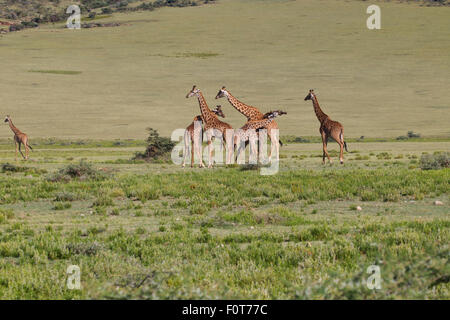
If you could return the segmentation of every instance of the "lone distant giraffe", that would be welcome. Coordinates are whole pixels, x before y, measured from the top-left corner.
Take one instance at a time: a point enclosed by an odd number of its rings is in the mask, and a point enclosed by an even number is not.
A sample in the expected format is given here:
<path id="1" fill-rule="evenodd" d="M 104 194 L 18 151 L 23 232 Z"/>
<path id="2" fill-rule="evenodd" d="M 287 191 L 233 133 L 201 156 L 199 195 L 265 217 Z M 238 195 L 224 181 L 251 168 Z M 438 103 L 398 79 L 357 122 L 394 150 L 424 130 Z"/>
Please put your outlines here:
<path id="1" fill-rule="evenodd" d="M 344 140 L 344 129 L 342 124 L 336 121 L 331 120 L 328 115 L 323 112 L 320 107 L 316 96 L 312 88 L 307 95 L 304 100 L 312 100 L 313 105 L 315 113 L 320 123 L 320 133 L 322 138 L 323 146 L 323 164 L 325 164 L 325 155 L 326 155 L 330 163 L 332 162 L 328 153 L 327 148 L 327 142 L 330 137 L 334 139 L 338 143 L 340 147 L 340 163 L 343 164 L 343 152 L 344 148 L 348 152 L 346 143 Z"/>
<path id="2" fill-rule="evenodd" d="M 195 95 L 198 99 L 199 105 L 204 126 L 204 129 L 206 133 L 208 146 L 209 155 L 208 162 L 208 168 L 212 168 L 213 164 L 212 154 L 213 150 L 212 139 L 215 135 L 217 131 L 221 133 L 221 139 L 225 139 L 226 144 L 228 151 L 227 150 L 226 164 L 231 164 L 233 143 L 232 138 L 233 129 L 229 124 L 219 120 L 217 116 L 214 112 L 210 110 L 203 95 L 199 89 L 194 85 L 192 89 L 188 93 L 185 98 L 189 98 Z"/>
<path id="3" fill-rule="evenodd" d="M 265 128 L 270 125 L 275 117 L 280 116 L 288 113 L 281 110 L 277 110 L 275 111 L 271 111 L 263 115 L 263 119 L 259 120 L 250 120 L 243 126 L 238 130 L 235 131 L 234 138 L 234 144 L 239 147 L 236 155 L 236 159 L 238 159 L 240 153 L 245 146 L 242 142 L 250 141 L 250 154 L 249 163 L 255 163 L 257 162 L 254 156 L 258 150 L 257 147 L 256 142 L 258 138 L 256 130 L 263 128 Z"/>
<path id="4" fill-rule="evenodd" d="M 4 122 L 9 124 L 10 127 L 14 134 L 14 140 L 16 148 L 16 150 L 15 157 L 17 161 L 17 155 L 18 151 L 21 153 L 22 157 L 26 160 L 28 159 L 29 149 L 33 150 L 31 146 L 28 143 L 28 138 L 26 134 L 22 132 L 16 127 L 14 125 L 9 115 L 7 115 L 4 121 Z M 25 147 L 25 157 L 23 154 L 21 150 L 21 145 L 22 143 Z"/>
<path id="5" fill-rule="evenodd" d="M 187 159 L 189 152 L 189 145 L 191 145 L 191 167 L 195 166 L 194 165 L 194 153 L 197 153 L 197 155 L 200 160 L 200 167 L 204 166 L 201 155 L 201 149 L 199 143 L 201 143 L 202 124 L 203 120 L 201 115 L 197 115 L 193 120 L 193 122 L 185 129 L 184 138 L 184 158 L 183 162 L 182 167 L 185 167 Z M 225 116 L 221 108 L 221 105 L 217 105 L 213 112 L 218 116 L 225 118 Z M 194 124 L 197 122 L 197 126 Z"/>
<path id="6" fill-rule="evenodd" d="M 248 122 L 249 121 L 259 120 L 263 119 L 264 115 L 260 110 L 255 107 L 247 105 L 241 102 L 237 99 L 223 86 L 219 91 L 215 98 L 218 99 L 226 96 L 228 100 L 231 105 L 242 114 L 247 117 Z M 270 121 L 266 127 L 262 127 L 261 129 L 266 129 L 269 137 L 271 141 L 271 148 L 269 156 L 270 161 L 273 153 L 276 152 L 277 158 L 278 161 L 279 150 L 279 146 L 283 144 L 279 139 L 277 135 L 278 125 L 275 121 Z M 271 130 L 275 128 L 277 130 Z"/>

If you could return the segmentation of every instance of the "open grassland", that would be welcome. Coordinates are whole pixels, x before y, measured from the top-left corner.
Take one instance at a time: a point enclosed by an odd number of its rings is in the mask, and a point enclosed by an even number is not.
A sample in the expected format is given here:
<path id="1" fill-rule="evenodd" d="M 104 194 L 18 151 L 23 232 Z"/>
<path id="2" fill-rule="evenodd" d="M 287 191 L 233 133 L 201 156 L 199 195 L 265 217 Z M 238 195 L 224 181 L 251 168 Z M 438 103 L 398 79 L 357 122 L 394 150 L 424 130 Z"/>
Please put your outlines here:
<path id="1" fill-rule="evenodd" d="M 422 154 L 450 150 L 450 142 L 352 143 L 344 165 L 321 165 L 320 144 L 286 144 L 281 151 L 280 172 L 273 176 L 261 176 L 258 171 L 243 167 L 219 167 L 212 169 L 185 169 L 166 163 L 130 162 L 134 153 L 145 147 L 134 141 L 50 143 L 37 145 L 30 161 L 14 161 L 13 145 L 0 145 L 0 162 L 12 164 L 3 167 L 0 178 L 0 298 L 60 299 L 99 298 L 341 298 L 428 298 L 449 299 L 449 189 L 450 169 L 422 171 L 418 166 Z M 381 267 L 382 289 L 373 291 L 366 288 L 367 267 L 375 264 Z M 67 290 L 66 268 L 73 264 L 81 267 L 81 290 Z M 93 165 L 85 166 L 79 177 L 72 176 L 80 171 L 79 161 L 83 159 Z M 330 143 L 331 154 L 336 161 L 337 148 Z M 443 206 L 432 205 L 435 200 L 443 201 Z"/>
<path id="2" fill-rule="evenodd" d="M 0 84 L 2 113 L 11 115 L 17 126 L 32 137 L 57 137 L 103 139 L 124 138 L 144 139 L 146 127 L 154 127 L 166 136 L 176 128 L 184 128 L 199 111 L 196 100 L 186 100 L 184 96 L 194 83 L 202 89 L 211 106 L 218 102 L 223 105 L 228 121 L 235 127 L 242 126 L 245 119 L 224 100 L 212 100 L 219 88 L 224 85 L 241 100 L 267 111 L 276 108 L 284 108 L 289 114 L 279 120 L 281 134 L 305 135 L 310 136 L 318 133 L 318 124 L 310 104 L 302 101 L 309 89 L 314 88 L 326 113 L 343 123 L 347 137 L 396 137 L 412 130 L 426 136 L 449 136 L 450 92 L 448 88 L 450 69 L 450 24 L 448 7 L 421 7 L 417 4 L 378 2 L 382 11 L 382 30 L 366 29 L 366 1 L 311 0 L 293 1 L 270 0 L 260 1 L 221 0 L 214 4 L 184 8 L 162 8 L 154 11 L 111 15 L 97 21 L 122 23 L 120 27 L 86 29 L 75 31 L 63 29 L 62 24 L 43 25 L 36 29 L 11 33 L 0 37 Z M 10 133 L 7 127 L 0 130 L 0 138 L 10 137 Z"/>

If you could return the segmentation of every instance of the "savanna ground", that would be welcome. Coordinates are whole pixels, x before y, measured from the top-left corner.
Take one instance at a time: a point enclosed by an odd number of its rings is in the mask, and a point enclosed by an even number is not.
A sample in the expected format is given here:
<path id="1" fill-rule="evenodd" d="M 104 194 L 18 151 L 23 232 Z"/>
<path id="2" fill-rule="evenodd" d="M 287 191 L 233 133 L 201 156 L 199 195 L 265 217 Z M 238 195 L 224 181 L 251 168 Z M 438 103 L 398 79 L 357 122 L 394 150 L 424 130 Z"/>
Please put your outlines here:
<path id="1" fill-rule="evenodd" d="M 129 160 L 136 151 L 144 149 L 136 142 L 44 142 L 36 143 L 31 161 L 14 163 L 12 145 L 1 145 L 0 160 L 16 166 L 4 166 L 0 178 L 1 189 L 0 260 L 0 297 L 9 299 L 86 298 L 277 298 L 429 298 L 448 299 L 449 187 L 450 169 L 424 171 L 419 168 L 421 155 L 449 149 L 450 142 L 411 142 L 353 143 L 345 164 L 321 165 L 320 144 L 287 144 L 282 148 L 280 172 L 272 176 L 261 176 L 257 170 L 248 170 L 244 167 L 219 167 L 212 169 L 185 169 L 166 163 L 147 163 Z M 382 289 L 373 291 L 366 288 L 367 269 L 371 264 L 381 267 Z M 69 290 L 66 285 L 68 265 L 80 265 L 82 290 Z M 78 167 L 81 160 L 90 162 L 93 168 L 80 172 Z M 435 200 L 443 201 L 443 206 L 432 205 Z M 59 172 L 71 165 L 73 169 Z M 335 146 L 332 153 L 336 160 Z"/>
<path id="2" fill-rule="evenodd" d="M 0 299 L 167 298 L 224 298 L 301 299 L 422 298 L 449 299 L 449 169 L 421 170 L 420 157 L 450 150 L 448 123 L 450 93 L 448 89 L 450 35 L 448 8 L 424 7 L 414 4 L 377 2 L 382 9 L 382 30 L 366 30 L 366 1 L 246 1 L 224 0 L 211 5 L 109 15 L 98 20 L 122 22 L 120 27 L 70 31 L 57 24 L 7 34 L 0 38 L 2 113 L 10 114 L 15 124 L 30 136 L 33 149 L 30 162 L 15 161 L 11 132 L 5 124 L 0 132 L 0 260 Z M 195 82 L 203 90 L 211 107 L 215 105 L 214 96 L 223 84 L 237 97 L 265 111 L 279 107 L 289 113 L 277 120 L 286 145 L 281 148 L 280 171 L 274 176 L 263 176 L 247 167 L 181 168 L 170 163 L 148 163 L 130 160 L 135 152 L 144 150 L 145 127 L 154 127 L 167 137 L 174 128 L 184 128 L 199 111 L 196 100 L 183 98 Z M 311 104 L 302 100 L 310 88 L 314 88 L 326 113 L 344 124 L 350 152 L 343 167 L 338 162 L 335 142 L 329 144 L 335 164 L 322 166 L 317 122 Z M 381 290 L 369 290 L 365 283 L 369 265 L 381 266 Z M 81 267 L 81 290 L 68 290 L 66 269 L 70 264 Z M 245 119 L 224 100 L 220 100 L 229 123 L 238 128 Z M 396 141 L 408 131 L 420 133 L 423 137 Z M 299 135 L 312 143 L 292 143 Z"/>

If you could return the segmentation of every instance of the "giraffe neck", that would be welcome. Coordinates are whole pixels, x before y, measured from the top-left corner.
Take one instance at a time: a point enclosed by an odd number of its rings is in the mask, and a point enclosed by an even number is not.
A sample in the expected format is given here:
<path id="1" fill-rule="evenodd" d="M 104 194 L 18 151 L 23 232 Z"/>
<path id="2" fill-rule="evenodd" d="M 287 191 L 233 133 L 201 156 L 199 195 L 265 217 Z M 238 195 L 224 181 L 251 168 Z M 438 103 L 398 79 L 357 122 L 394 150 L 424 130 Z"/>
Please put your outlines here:
<path id="1" fill-rule="evenodd" d="M 211 111 L 208 106 L 205 99 L 200 91 L 197 94 L 197 96 L 201 113 L 203 118 L 206 123 L 211 122 L 214 118 Z"/>
<path id="2" fill-rule="evenodd" d="M 312 96 L 312 101 L 315 113 L 320 123 L 321 123 L 327 119 L 328 117 L 321 109 L 319 105 L 318 101 L 315 95 Z"/>
<path id="3" fill-rule="evenodd" d="M 14 133 L 15 134 L 17 135 L 22 133 L 18 128 L 14 126 L 11 120 L 10 121 L 10 118 L 8 122 L 11 129 Z"/>
<path id="4" fill-rule="evenodd" d="M 233 107 L 238 110 L 241 114 L 245 115 L 248 119 L 249 120 L 253 118 L 255 116 L 254 115 L 251 109 L 252 107 L 249 106 L 241 102 L 232 95 L 227 91 L 226 90 L 226 95 L 228 100 Z"/>

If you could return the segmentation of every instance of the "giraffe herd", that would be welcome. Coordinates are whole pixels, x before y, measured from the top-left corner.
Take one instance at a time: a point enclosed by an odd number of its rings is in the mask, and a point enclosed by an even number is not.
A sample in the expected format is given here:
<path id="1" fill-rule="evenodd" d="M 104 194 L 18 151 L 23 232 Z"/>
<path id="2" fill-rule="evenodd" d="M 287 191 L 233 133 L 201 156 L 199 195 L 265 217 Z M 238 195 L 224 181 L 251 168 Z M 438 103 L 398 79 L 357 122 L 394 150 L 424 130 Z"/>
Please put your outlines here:
<path id="1" fill-rule="evenodd" d="M 213 163 L 212 156 L 212 139 L 216 131 L 227 147 L 227 159 L 226 164 L 232 163 L 230 156 L 237 147 L 237 151 L 236 160 L 248 142 L 250 145 L 250 152 L 249 163 L 256 164 L 258 160 L 254 158 L 258 153 L 258 149 L 256 143 L 258 140 L 258 132 L 263 129 L 267 130 L 268 136 L 271 141 L 271 149 L 269 153 L 269 161 L 272 162 L 272 157 L 275 153 L 275 161 L 279 161 L 279 148 L 282 143 L 279 139 L 278 134 L 278 125 L 274 120 L 274 118 L 288 113 L 281 110 L 271 111 L 264 114 L 258 108 L 246 104 L 240 101 L 236 98 L 224 87 L 220 89 L 215 98 L 217 99 L 226 97 L 228 101 L 233 107 L 247 118 L 247 122 L 241 128 L 233 130 L 231 126 L 217 118 L 217 113 L 211 112 L 201 91 L 194 85 L 192 89 L 186 96 L 188 98 L 196 95 L 198 99 L 200 108 L 202 115 L 194 118 L 195 121 L 185 130 L 185 159 L 182 166 L 185 166 L 189 141 L 190 137 L 192 142 L 191 159 L 191 168 L 194 164 L 194 154 L 195 152 L 200 160 L 200 167 L 204 166 L 202 161 L 201 146 L 202 125 L 206 133 L 208 144 L 208 168 L 212 167 Z M 343 128 L 342 124 L 336 121 L 331 120 L 321 109 L 314 91 L 311 89 L 304 100 L 312 100 L 314 111 L 320 123 L 320 132 L 323 143 L 323 162 L 325 165 L 325 156 L 332 162 L 327 150 L 327 145 L 329 138 L 333 139 L 340 145 L 340 162 L 343 163 L 343 152 L 344 148 L 348 153 L 346 141 L 344 141 Z M 194 122 L 198 124 L 194 131 Z M 220 107 L 221 115 L 224 118 L 224 115 Z"/>
<path id="2" fill-rule="evenodd" d="M 268 136 L 271 141 L 271 149 L 269 153 L 269 163 L 275 153 L 275 160 L 279 161 L 279 148 L 282 144 L 278 135 L 278 125 L 274 118 L 288 113 L 281 110 L 270 111 L 264 114 L 257 108 L 246 104 L 238 100 L 223 86 L 214 98 L 219 99 L 225 97 L 233 107 L 247 118 L 247 122 L 239 129 L 233 129 L 231 125 L 218 118 L 225 118 L 221 105 L 217 105 L 212 111 L 209 107 L 201 91 L 194 85 L 185 98 L 197 97 L 201 114 L 194 117 L 193 122 L 185 129 L 184 138 L 184 156 L 182 167 L 185 167 L 190 149 L 191 167 L 193 167 L 195 156 L 199 159 L 200 167 L 205 167 L 202 158 L 202 144 L 203 132 L 205 130 L 208 148 L 208 169 L 214 165 L 213 155 L 213 140 L 219 136 L 221 148 L 226 147 L 226 164 L 233 163 L 232 159 L 235 149 L 237 159 L 246 145 L 250 143 L 250 154 L 249 163 L 256 164 L 259 160 L 255 158 L 260 150 L 256 144 L 260 130 L 267 130 Z M 340 162 L 343 163 L 343 154 L 344 148 L 348 152 L 346 143 L 344 139 L 344 129 L 341 123 L 332 120 L 321 110 L 314 90 L 310 89 L 304 100 L 312 100 L 314 111 L 320 123 L 320 132 L 323 144 L 323 161 L 325 165 L 325 156 L 332 162 L 327 150 L 327 143 L 330 137 L 340 145 Z M 9 115 L 4 119 L 14 134 L 14 140 L 16 148 L 16 159 L 19 151 L 26 161 L 31 147 L 28 142 L 28 136 L 15 127 Z M 21 150 L 22 143 L 25 148 L 25 156 Z"/>

